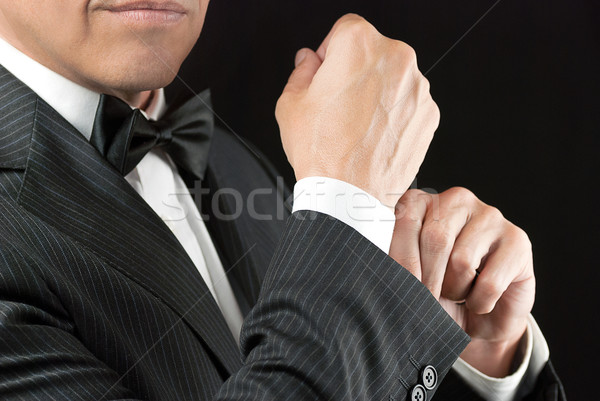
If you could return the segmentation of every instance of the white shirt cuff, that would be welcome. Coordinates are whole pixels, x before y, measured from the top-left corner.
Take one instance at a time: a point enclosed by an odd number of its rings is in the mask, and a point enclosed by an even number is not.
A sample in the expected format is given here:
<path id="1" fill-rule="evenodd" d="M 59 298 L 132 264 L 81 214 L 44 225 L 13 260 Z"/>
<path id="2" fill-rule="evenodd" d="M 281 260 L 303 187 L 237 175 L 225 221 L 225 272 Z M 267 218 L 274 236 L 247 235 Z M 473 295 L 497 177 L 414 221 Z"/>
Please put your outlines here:
<path id="1" fill-rule="evenodd" d="M 533 317 L 529 315 L 525 341 L 522 362 L 516 371 L 512 374 L 504 378 L 494 378 L 483 374 L 460 358 L 454 363 L 453 368 L 458 375 L 466 382 L 467 382 L 476 393 L 483 398 L 490 401 L 512 401 L 525 395 L 533 389 L 540 373 L 549 359 L 549 350 L 545 339 Z"/>
<path id="2" fill-rule="evenodd" d="M 294 197 L 292 213 L 301 210 L 311 210 L 329 215 L 343 222 L 353 228 L 387 254 L 390 248 L 395 222 L 395 215 L 393 210 L 387 207 L 374 197 L 356 186 L 336 179 L 325 177 L 307 177 L 298 181 L 294 187 Z"/>

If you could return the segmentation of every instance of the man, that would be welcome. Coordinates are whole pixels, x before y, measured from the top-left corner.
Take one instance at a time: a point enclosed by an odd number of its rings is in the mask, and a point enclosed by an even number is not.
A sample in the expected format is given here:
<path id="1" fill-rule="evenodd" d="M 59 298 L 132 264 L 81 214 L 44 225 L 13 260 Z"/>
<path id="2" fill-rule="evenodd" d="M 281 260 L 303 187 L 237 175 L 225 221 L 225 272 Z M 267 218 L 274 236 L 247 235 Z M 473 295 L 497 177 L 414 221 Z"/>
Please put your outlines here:
<path id="1" fill-rule="evenodd" d="M 453 190 L 435 198 L 407 189 L 418 170 L 440 117 L 409 46 L 382 36 L 362 18 L 350 15 L 339 20 L 316 53 L 306 48 L 298 53 L 294 70 L 275 111 L 286 152 L 298 179 L 293 214 L 285 220 L 263 218 L 281 204 L 282 191 L 266 191 L 258 198 L 256 189 L 276 190 L 274 174 L 265 160 L 223 130 L 212 130 L 207 93 L 166 112 L 161 88 L 171 81 L 200 33 L 208 1 L 46 0 L 34 5 L 0 0 L 0 168 L 1 217 L 0 250 L 0 390 L 4 399 L 141 399 L 156 400 L 217 399 L 431 399 L 510 399 L 528 396 L 546 400 L 563 399 L 561 387 L 549 364 L 543 338 L 528 314 L 533 303 L 534 278 L 527 236 L 465 190 Z M 197 210 L 184 181 L 201 185 L 192 189 L 201 208 Z M 253 205 L 238 213 L 237 196 Z M 240 340 L 242 359 L 236 341 L 245 314 Z M 453 364 L 456 372 L 443 381 Z M 234 199 L 223 194 L 233 188 Z"/>

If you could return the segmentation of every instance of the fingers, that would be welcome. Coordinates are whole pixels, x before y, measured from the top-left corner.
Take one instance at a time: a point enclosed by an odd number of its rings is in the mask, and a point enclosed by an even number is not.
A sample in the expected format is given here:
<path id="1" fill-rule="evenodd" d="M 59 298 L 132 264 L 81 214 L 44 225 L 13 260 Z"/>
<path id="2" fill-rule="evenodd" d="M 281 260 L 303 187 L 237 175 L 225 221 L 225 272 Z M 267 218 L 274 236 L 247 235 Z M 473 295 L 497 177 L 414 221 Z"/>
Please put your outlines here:
<path id="1" fill-rule="evenodd" d="M 420 233 L 428 206 L 427 199 L 429 195 L 424 192 L 416 190 L 408 190 L 398 203 L 395 210 L 396 216 L 393 238 L 390 249 L 390 256 L 406 269 L 412 273 L 417 279 L 422 280 L 419 243 Z"/>
<path id="2" fill-rule="evenodd" d="M 533 277 L 531 250 L 531 245 L 525 233 L 515 226 L 509 223 L 501 238 L 487 256 L 480 274 L 466 299 L 466 305 L 468 309 L 477 314 L 486 314 L 493 311 L 497 303 L 511 284 L 516 284 L 523 282 L 531 281 Z M 525 297 L 518 297 L 530 299 L 534 296 Z"/>
<path id="3" fill-rule="evenodd" d="M 292 73 L 284 90 L 284 93 L 300 93 L 307 90 L 314 76 L 321 65 L 321 61 L 314 51 L 307 48 L 303 48 L 296 53 L 295 63 L 296 67 Z"/>
<path id="4" fill-rule="evenodd" d="M 479 267 L 498 239 L 501 234 L 500 230 L 503 224 L 500 218 L 495 217 L 495 212 L 486 211 L 488 212 L 480 212 L 471 217 L 461 232 L 456 240 L 449 259 L 443 284 L 441 293 L 444 297 L 454 301 L 464 301 L 471 289 Z"/>
<path id="5" fill-rule="evenodd" d="M 435 207 L 434 202 L 430 202 L 421 233 L 420 238 L 422 282 L 438 300 L 441 293 L 448 262 L 456 240 L 463 228 L 468 218 L 468 209 L 462 205 L 456 205 L 452 202 L 444 202 Z M 434 200 L 441 195 L 429 195 Z"/>
<path id="6" fill-rule="evenodd" d="M 416 190 L 408 190 L 396 205 L 396 223 L 390 251 L 391 256 L 414 275 L 441 301 L 465 301 L 467 310 L 477 315 L 488 314 L 494 310 L 495 316 L 524 316 L 531 310 L 535 291 L 531 246 L 527 234 L 504 218 L 498 210 L 485 204 L 464 188 L 454 188 L 439 195 L 434 195 Z"/>

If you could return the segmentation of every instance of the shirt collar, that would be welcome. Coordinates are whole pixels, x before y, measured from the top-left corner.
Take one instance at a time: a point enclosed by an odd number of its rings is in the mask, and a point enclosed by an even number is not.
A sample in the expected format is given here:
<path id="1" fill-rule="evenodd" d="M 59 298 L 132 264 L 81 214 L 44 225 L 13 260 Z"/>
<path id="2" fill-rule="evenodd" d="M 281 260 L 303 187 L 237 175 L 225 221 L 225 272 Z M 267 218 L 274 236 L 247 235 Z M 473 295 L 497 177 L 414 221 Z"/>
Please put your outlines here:
<path id="1" fill-rule="evenodd" d="M 81 133 L 88 141 L 91 136 L 96 112 L 100 98 L 99 94 L 71 81 L 34 60 L 0 38 L 0 64 L 21 81 L 33 90 L 36 94 L 53 108 Z M 166 109 L 164 90 L 160 89 L 153 95 L 152 100 L 145 113 L 149 119 L 157 119 Z"/>

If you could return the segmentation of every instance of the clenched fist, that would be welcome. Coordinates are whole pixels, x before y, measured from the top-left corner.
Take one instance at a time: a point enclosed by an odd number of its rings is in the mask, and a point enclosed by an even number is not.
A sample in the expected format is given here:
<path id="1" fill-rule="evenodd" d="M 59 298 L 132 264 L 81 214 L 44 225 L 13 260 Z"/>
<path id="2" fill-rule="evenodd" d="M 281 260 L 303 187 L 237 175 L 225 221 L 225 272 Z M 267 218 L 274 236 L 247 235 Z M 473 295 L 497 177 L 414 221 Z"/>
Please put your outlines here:
<path id="1" fill-rule="evenodd" d="M 277 104 L 276 113 L 284 149 L 298 180 L 311 176 L 322 176 L 338 179 L 354 185 L 376 197 L 384 204 L 392 208 L 416 176 L 439 122 L 439 111 L 429 92 L 429 83 L 418 69 L 415 53 L 411 47 L 402 42 L 384 37 L 369 23 L 357 15 L 346 15 L 337 21 L 317 52 L 307 49 L 300 50 L 296 57 L 296 66 Z"/>
<path id="2" fill-rule="evenodd" d="M 396 208 L 396 223 L 390 251 L 391 256 L 420 280 L 440 302 L 444 308 L 471 337 L 472 341 L 460 356 L 467 362 L 489 376 L 502 377 L 508 375 L 515 352 L 526 328 L 528 315 L 532 308 L 535 295 L 535 282 L 531 244 L 525 232 L 504 218 L 498 210 L 480 201 L 469 191 L 463 188 L 454 188 L 437 195 L 411 189 L 400 200 Z"/>

